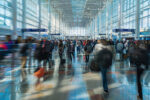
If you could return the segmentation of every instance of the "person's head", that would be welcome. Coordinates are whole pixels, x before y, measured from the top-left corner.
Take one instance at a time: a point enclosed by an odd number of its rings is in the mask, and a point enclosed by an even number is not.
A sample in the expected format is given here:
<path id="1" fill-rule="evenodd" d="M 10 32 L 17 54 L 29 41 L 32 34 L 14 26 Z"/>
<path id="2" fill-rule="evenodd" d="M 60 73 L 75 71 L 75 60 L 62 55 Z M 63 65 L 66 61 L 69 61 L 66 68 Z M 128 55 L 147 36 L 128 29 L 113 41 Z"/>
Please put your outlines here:
<path id="1" fill-rule="evenodd" d="M 90 40 L 87 40 L 87 44 L 90 44 Z"/>
<path id="2" fill-rule="evenodd" d="M 6 35 L 6 41 L 11 41 L 11 35 Z"/>
<path id="3" fill-rule="evenodd" d="M 101 42 L 101 40 L 97 40 L 97 43 L 100 44 Z"/>

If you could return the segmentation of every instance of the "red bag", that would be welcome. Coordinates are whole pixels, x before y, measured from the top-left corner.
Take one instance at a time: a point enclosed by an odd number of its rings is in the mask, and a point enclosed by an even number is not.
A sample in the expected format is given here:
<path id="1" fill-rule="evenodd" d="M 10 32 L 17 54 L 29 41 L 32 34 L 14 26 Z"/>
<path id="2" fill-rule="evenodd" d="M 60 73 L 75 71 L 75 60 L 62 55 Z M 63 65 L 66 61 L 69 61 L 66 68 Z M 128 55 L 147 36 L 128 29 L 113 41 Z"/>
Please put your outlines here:
<path id="1" fill-rule="evenodd" d="M 45 72 L 44 68 L 40 68 L 39 70 L 34 73 L 34 77 L 35 76 L 38 78 L 40 78 L 44 76 Z"/>

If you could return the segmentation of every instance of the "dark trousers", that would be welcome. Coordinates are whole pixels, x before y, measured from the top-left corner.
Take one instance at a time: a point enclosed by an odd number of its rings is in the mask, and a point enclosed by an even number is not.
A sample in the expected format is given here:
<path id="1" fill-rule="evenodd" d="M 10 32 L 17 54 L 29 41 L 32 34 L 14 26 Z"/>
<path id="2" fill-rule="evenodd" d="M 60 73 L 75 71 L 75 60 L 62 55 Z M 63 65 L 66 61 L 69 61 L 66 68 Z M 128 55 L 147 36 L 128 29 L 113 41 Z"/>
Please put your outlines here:
<path id="1" fill-rule="evenodd" d="M 139 67 L 141 66 L 139 66 L 137 67 L 137 84 L 139 96 L 142 100 L 143 96 L 142 91 L 142 85 L 140 80 L 142 75 L 144 71 L 144 69 L 140 68 L 138 68 Z"/>
<path id="2" fill-rule="evenodd" d="M 85 55 L 86 59 L 85 62 L 88 63 L 89 61 L 89 55 Z"/>
<path id="3" fill-rule="evenodd" d="M 60 60 L 62 60 L 62 55 L 64 54 L 60 53 L 59 54 Z"/>
<path id="4" fill-rule="evenodd" d="M 102 79 L 103 83 L 103 88 L 104 90 L 108 90 L 107 75 L 107 69 L 101 68 Z"/>
<path id="5" fill-rule="evenodd" d="M 68 53 L 68 57 L 72 62 L 72 60 L 74 57 L 74 52 L 70 52 Z"/>
<path id="6" fill-rule="evenodd" d="M 52 53 L 49 54 L 49 59 L 52 59 Z"/>
<path id="7" fill-rule="evenodd" d="M 80 53 L 80 47 L 78 45 L 77 49 L 77 53 Z"/>

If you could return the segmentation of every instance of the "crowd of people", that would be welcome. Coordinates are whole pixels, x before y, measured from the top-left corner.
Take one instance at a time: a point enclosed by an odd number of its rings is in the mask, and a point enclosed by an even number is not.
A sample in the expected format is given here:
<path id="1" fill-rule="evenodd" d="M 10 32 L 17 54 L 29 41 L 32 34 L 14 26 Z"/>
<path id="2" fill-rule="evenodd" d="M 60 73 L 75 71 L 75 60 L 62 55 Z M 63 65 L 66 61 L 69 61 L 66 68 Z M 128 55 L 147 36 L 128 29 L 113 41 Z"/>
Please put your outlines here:
<path id="1" fill-rule="evenodd" d="M 129 59 L 132 65 L 136 67 L 137 75 L 137 83 L 139 96 L 142 100 L 142 86 L 140 80 L 140 78 L 146 68 L 147 70 L 150 62 L 149 60 L 150 52 L 150 41 L 142 40 L 136 40 L 138 41 L 132 40 L 123 40 L 117 41 L 101 39 L 102 40 L 49 40 L 45 38 L 41 40 L 37 40 L 32 38 L 28 38 L 24 40 L 23 41 L 20 37 L 16 40 L 11 40 L 11 36 L 7 36 L 5 40 L 1 40 L 0 43 L 0 60 L 2 60 L 6 58 L 4 57 L 12 53 L 19 53 L 19 54 L 21 58 L 21 68 L 23 69 L 27 67 L 27 59 L 29 59 L 28 63 L 28 67 L 32 66 L 31 65 L 31 62 L 38 62 L 38 70 L 37 68 L 35 72 L 37 72 L 41 66 L 42 69 L 40 70 L 44 71 L 48 64 L 48 68 L 52 68 L 53 64 L 54 63 L 52 59 L 54 55 L 53 56 L 53 51 L 58 51 L 59 56 L 61 65 L 62 64 L 66 63 L 65 62 L 64 54 L 67 54 L 67 56 L 70 62 L 75 58 L 75 52 L 77 49 L 77 54 L 79 54 L 83 53 L 85 58 L 85 63 L 89 65 L 90 59 L 90 55 L 94 55 L 93 61 L 97 64 L 98 68 L 95 68 L 91 67 L 91 70 L 100 71 L 102 72 L 103 86 L 105 92 L 108 93 L 107 76 L 107 69 L 109 69 L 112 64 L 112 62 L 115 58 L 117 55 L 119 60 L 123 61 L 124 60 Z M 139 66 L 144 65 L 145 65 L 145 69 L 144 68 Z M 95 66 L 93 62 L 90 66 Z M 43 73 L 42 76 L 44 75 Z"/>

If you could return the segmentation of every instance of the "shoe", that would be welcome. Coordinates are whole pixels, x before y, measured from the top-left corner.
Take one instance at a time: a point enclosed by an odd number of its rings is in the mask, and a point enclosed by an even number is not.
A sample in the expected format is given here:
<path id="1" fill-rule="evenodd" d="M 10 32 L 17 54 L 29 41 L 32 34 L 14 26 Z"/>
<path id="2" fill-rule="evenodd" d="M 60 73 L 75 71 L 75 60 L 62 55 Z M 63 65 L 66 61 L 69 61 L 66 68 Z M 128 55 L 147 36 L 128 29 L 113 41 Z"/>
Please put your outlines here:
<path id="1" fill-rule="evenodd" d="M 140 96 L 137 96 L 137 100 L 142 100 L 144 99 L 140 98 Z"/>
<path id="2" fill-rule="evenodd" d="M 104 90 L 105 95 L 106 94 L 109 94 L 109 91 L 108 90 Z"/>

